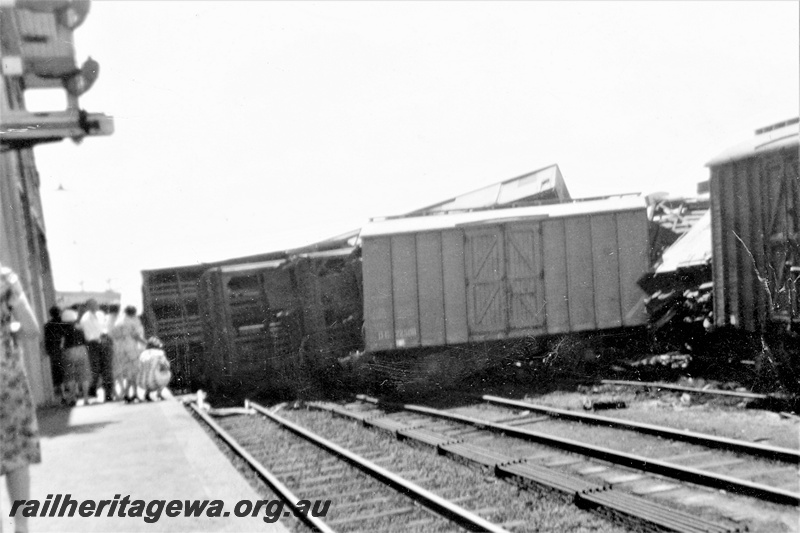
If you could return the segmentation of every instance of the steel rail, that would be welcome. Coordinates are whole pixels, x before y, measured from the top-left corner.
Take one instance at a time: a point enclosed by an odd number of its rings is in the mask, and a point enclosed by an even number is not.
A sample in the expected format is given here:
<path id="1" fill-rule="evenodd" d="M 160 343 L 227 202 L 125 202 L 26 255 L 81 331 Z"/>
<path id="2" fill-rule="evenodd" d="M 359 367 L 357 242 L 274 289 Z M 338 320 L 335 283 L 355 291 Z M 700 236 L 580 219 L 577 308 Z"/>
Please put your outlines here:
<path id="1" fill-rule="evenodd" d="M 299 511 L 297 504 L 301 500 L 287 487 L 270 472 L 246 450 L 226 431 L 213 420 L 209 415 L 192 403 L 188 403 L 195 413 L 241 457 L 250 465 L 278 496 L 282 500 L 292 509 L 294 515 L 310 527 L 323 533 L 335 533 L 335 531 L 322 521 L 312 515 Z"/>
<path id="2" fill-rule="evenodd" d="M 759 399 L 764 400 L 775 397 L 770 395 L 746 392 L 728 391 L 713 389 L 707 389 L 707 390 L 684 386 L 665 384 L 666 383 L 650 382 L 627 381 L 621 380 L 601 380 L 602 384 L 636 387 L 647 388 L 656 388 L 694 393 L 734 397 L 746 399 Z"/>
<path id="3" fill-rule="evenodd" d="M 308 440 L 318 446 L 342 458 L 405 495 L 414 499 L 429 508 L 457 523 L 463 527 L 472 531 L 484 531 L 498 533 L 509 533 L 505 529 L 484 519 L 389 471 L 319 436 L 300 426 L 278 416 L 256 403 L 248 401 L 248 405 L 274 422 Z"/>
<path id="4" fill-rule="evenodd" d="M 777 503 L 796 506 L 800 505 L 800 494 L 732 477 L 674 464 L 663 461 L 593 445 L 566 438 L 558 437 L 539 432 L 493 422 L 463 415 L 453 414 L 427 407 L 406 404 L 401 406 L 405 410 L 466 424 L 515 437 L 540 443 L 609 462 L 695 484 L 723 490 Z"/>
<path id="5" fill-rule="evenodd" d="M 633 430 L 639 432 L 702 445 L 708 447 L 719 448 L 768 458 L 800 465 L 800 450 L 795 450 L 756 443 L 685 430 L 681 430 L 650 424 L 584 413 L 489 395 L 485 395 L 480 398 L 487 402 L 504 406 L 522 408 L 532 411 L 543 413 L 553 417 L 577 421 L 585 423 Z"/>

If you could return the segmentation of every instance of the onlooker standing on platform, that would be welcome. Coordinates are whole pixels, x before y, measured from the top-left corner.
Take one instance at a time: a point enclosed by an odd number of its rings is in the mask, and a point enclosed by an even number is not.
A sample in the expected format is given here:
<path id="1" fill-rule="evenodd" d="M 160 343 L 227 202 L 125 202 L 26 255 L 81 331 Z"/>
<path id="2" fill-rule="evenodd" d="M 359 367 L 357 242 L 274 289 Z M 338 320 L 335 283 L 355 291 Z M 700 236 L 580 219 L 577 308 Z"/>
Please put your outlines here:
<path id="1" fill-rule="evenodd" d="M 106 306 L 101 306 L 101 312 L 104 313 L 104 330 L 106 334 L 101 339 L 104 345 L 104 350 L 106 350 L 109 363 L 109 367 L 105 369 L 111 375 L 111 379 L 110 383 L 111 389 L 106 388 L 106 396 L 118 401 L 119 397 L 115 390 L 114 351 L 113 344 L 113 340 L 110 334 L 113 328 L 117 323 L 120 318 L 120 308 L 119 304 L 110 304 Z M 108 376 L 104 375 L 104 382 Z"/>
<path id="2" fill-rule="evenodd" d="M 66 397 L 65 393 L 63 347 L 65 333 L 67 325 L 61 320 L 61 311 L 58 306 L 54 306 L 49 309 L 50 315 L 50 319 L 44 326 L 44 343 L 45 351 L 50 359 L 51 371 L 54 388 L 63 402 Z"/>
<path id="3" fill-rule="evenodd" d="M 137 365 L 140 355 L 145 347 L 144 329 L 137 315 L 137 309 L 133 306 L 127 306 L 124 310 L 124 314 L 121 320 L 111 328 L 110 333 L 113 343 L 113 368 L 115 383 L 115 395 L 119 398 L 123 396 L 127 402 L 133 401 L 136 396 L 136 383 Z"/>
<path id="4" fill-rule="evenodd" d="M 30 499 L 30 483 L 29 464 L 42 462 L 34 403 L 22 359 L 23 355 L 17 342 L 19 338 L 36 339 L 40 333 L 40 327 L 30 306 L 16 274 L 0 264 L 0 474 L 5 476 L 11 502 Z M 15 531 L 27 533 L 27 518 L 18 513 L 15 519 Z M 16 333 L 13 326 L 18 326 Z"/>
<path id="5" fill-rule="evenodd" d="M 110 333 L 113 327 L 121 320 L 120 313 L 120 304 L 111 304 L 108 306 L 107 317 L 107 331 Z"/>
<path id="6" fill-rule="evenodd" d="M 90 386 L 96 389 L 96 393 L 100 402 L 105 401 L 106 396 L 111 394 L 113 390 L 113 380 L 110 344 L 108 341 L 106 315 L 102 313 L 96 300 L 90 298 L 87 302 L 87 309 L 80 320 L 80 327 L 83 331 L 88 350 L 92 377 Z"/>
<path id="7" fill-rule="evenodd" d="M 75 405 L 79 396 L 83 397 L 84 405 L 88 405 L 89 388 L 91 376 L 88 351 L 82 330 L 77 328 L 78 312 L 72 309 L 66 309 L 62 315 L 62 319 L 66 327 L 63 346 L 64 376 L 66 395 L 69 405 Z"/>

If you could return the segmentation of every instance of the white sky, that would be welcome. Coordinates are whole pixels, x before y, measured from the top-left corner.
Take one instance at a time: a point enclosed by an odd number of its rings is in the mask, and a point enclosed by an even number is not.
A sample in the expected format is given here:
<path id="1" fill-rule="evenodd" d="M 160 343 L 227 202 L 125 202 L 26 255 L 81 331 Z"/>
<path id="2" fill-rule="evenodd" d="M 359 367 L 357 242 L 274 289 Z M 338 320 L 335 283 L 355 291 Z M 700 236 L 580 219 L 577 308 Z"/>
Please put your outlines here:
<path id="1" fill-rule="evenodd" d="M 114 115 L 116 131 L 112 136 L 36 147 L 49 245 L 57 290 L 123 290 L 123 300 L 140 305 L 140 270 L 217 260 L 299 246 L 359 227 L 370 217 L 401 213 L 557 162 L 573 197 L 655 190 L 691 195 L 708 174 L 704 164 L 722 150 L 752 135 L 754 129 L 800 114 L 800 11 L 797 2 L 438 2 L 94 1 L 88 19 L 75 33 L 78 63 L 90 55 L 101 63 L 97 84 L 80 99 L 83 109 Z"/>

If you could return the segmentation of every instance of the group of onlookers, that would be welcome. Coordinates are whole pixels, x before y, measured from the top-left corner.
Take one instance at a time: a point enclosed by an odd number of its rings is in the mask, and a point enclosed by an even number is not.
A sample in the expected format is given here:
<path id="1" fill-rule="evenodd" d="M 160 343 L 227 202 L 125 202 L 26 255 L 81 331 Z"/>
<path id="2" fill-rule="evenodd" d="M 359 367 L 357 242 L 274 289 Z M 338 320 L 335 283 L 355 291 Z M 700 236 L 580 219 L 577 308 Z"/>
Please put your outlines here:
<path id="1" fill-rule="evenodd" d="M 154 337 L 145 342 L 142 326 L 133 307 L 126 308 L 123 317 L 119 317 L 119 306 L 102 312 L 96 301 L 90 300 L 83 309 L 76 307 L 62 311 L 56 307 L 50 309 L 51 319 L 44 328 L 46 350 L 51 359 L 54 382 L 64 401 L 72 403 L 79 391 L 87 402 L 91 387 L 96 388 L 99 399 L 103 399 L 107 390 L 110 397 L 133 399 L 137 386 L 145 389 L 145 398 L 154 390 L 160 394 L 171 378 L 169 364 L 160 342 Z M 23 353 L 21 340 L 30 343 L 40 337 L 41 328 L 16 273 L 0 263 L 0 476 L 5 477 L 10 501 L 27 501 L 30 497 L 30 478 L 29 465 L 41 462 L 41 451 L 35 405 L 26 373 L 24 358 L 34 355 Z M 14 531 L 28 531 L 28 512 L 14 515 Z"/>
<path id="2" fill-rule="evenodd" d="M 54 307 L 50 311 L 51 319 L 44 326 L 45 349 L 50 357 L 54 385 L 63 403 L 74 405 L 80 396 L 86 404 L 91 396 L 96 396 L 99 403 L 108 399 L 132 402 L 144 391 L 144 398 L 149 399 L 149 393 L 154 390 L 160 395 L 171 377 L 169 364 L 160 341 L 156 338 L 144 339 L 144 329 L 134 306 L 127 306 L 120 317 L 118 304 L 102 308 L 95 299 L 89 299 L 84 306 L 73 306 L 64 310 Z"/>

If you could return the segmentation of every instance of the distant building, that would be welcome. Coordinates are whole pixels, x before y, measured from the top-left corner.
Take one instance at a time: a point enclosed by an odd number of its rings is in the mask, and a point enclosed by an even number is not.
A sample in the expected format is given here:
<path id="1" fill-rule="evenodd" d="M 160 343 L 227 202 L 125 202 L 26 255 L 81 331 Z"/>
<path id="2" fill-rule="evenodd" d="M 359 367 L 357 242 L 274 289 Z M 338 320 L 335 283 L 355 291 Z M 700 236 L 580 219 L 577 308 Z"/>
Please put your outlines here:
<path id="1" fill-rule="evenodd" d="M 76 304 L 80 305 L 91 299 L 96 300 L 101 305 L 119 305 L 121 301 L 121 293 L 110 291 L 99 292 L 87 291 L 56 291 L 56 305 L 63 309 Z"/>

